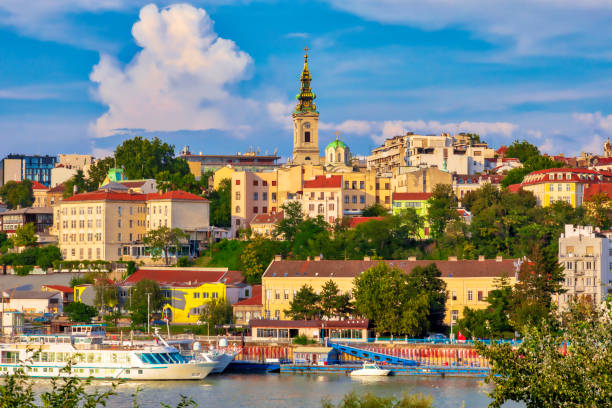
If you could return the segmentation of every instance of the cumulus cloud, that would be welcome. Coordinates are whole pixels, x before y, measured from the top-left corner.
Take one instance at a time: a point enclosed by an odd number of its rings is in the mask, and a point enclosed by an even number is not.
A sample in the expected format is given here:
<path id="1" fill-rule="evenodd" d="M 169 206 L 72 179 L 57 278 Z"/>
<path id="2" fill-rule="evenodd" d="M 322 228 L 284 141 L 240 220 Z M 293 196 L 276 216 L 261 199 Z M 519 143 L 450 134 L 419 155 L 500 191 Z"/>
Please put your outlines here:
<path id="1" fill-rule="evenodd" d="M 448 28 L 462 28 L 475 33 L 479 36 L 488 40 L 503 43 L 510 41 L 517 52 L 524 54 L 542 53 L 551 54 L 584 53 L 595 47 L 606 49 L 612 34 L 609 22 L 612 15 L 612 3 L 608 0 L 498 0 L 493 3 L 486 0 L 414 0 L 326 0 L 335 7 L 357 15 L 365 19 L 388 23 L 416 26 L 426 30 L 434 30 Z"/>
<path id="2" fill-rule="evenodd" d="M 247 123 L 237 123 L 231 116 L 238 112 L 250 112 L 255 102 L 232 95 L 228 90 L 228 86 L 246 78 L 248 68 L 252 61 L 248 54 L 240 50 L 233 41 L 219 37 L 213 30 L 213 23 L 206 11 L 187 4 L 177 4 L 161 9 L 151 3 L 140 10 L 139 19 L 132 28 L 132 34 L 137 44 L 142 48 L 124 68 L 113 57 L 103 54 L 89 77 L 98 85 L 96 94 L 101 103 L 108 106 L 108 110 L 90 127 L 96 137 L 110 136 L 123 128 L 141 128 L 148 131 L 197 130 L 216 129 L 243 132 L 248 130 Z"/>
<path id="3" fill-rule="evenodd" d="M 612 133 L 612 114 L 608 115 L 604 115 L 600 112 L 593 113 L 575 113 L 573 116 L 574 119 L 597 130 L 604 132 L 608 134 Z"/>

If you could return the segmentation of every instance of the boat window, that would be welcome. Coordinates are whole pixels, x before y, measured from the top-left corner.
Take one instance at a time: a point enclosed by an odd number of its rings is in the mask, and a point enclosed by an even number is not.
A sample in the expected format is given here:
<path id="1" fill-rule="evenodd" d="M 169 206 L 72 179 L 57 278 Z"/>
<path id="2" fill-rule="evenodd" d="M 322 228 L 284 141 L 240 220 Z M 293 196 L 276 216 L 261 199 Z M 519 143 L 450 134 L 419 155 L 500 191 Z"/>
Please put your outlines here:
<path id="1" fill-rule="evenodd" d="M 58 352 L 56 358 L 57 356 L 57 362 L 63 362 L 63 354 L 62 352 Z"/>
<path id="2" fill-rule="evenodd" d="M 94 354 L 92 353 L 87 353 L 87 362 L 89 363 L 93 363 L 94 361 Z"/>
<path id="3" fill-rule="evenodd" d="M 160 353 L 156 355 L 160 358 L 159 359 L 163 361 L 164 363 L 169 364 L 171 363 L 171 361 L 166 353 Z"/>

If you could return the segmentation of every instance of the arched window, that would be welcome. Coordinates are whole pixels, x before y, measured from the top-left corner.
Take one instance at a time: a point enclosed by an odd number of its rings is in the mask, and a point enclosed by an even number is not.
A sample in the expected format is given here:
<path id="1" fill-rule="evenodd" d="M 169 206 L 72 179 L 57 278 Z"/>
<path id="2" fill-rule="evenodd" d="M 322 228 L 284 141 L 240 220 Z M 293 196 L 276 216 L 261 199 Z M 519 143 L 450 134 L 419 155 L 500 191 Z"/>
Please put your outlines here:
<path id="1" fill-rule="evenodd" d="M 305 156 L 305 161 L 310 161 L 311 159 L 308 155 L 306 158 Z"/>
<path id="2" fill-rule="evenodd" d="M 324 212 L 324 204 L 319 204 L 318 207 L 318 214 L 323 214 Z"/>
<path id="3" fill-rule="evenodd" d="M 333 153 L 330 153 L 329 160 L 331 162 L 333 162 Z"/>
<path id="4" fill-rule="evenodd" d="M 308 143 L 311 141 L 310 135 L 310 131 L 306 131 L 305 133 L 304 140 L 307 144 Z"/>
<path id="5" fill-rule="evenodd" d="M 342 162 L 342 157 L 341 153 L 338 153 L 337 156 L 337 162 Z"/>
<path id="6" fill-rule="evenodd" d="M 240 213 L 240 207 L 238 206 L 236 206 L 235 211 L 236 213 Z"/>

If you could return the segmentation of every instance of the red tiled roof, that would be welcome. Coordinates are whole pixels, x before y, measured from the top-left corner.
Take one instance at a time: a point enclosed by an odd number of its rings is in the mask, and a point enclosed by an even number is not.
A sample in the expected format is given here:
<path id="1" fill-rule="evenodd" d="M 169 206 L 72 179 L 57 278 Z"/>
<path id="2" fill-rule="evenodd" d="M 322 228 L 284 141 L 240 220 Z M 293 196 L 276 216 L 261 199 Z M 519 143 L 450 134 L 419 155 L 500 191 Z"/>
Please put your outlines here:
<path id="1" fill-rule="evenodd" d="M 520 183 L 518 184 L 513 184 L 508 186 L 507 188 L 509 192 L 516 193 L 521 189 L 521 185 Z"/>
<path id="2" fill-rule="evenodd" d="M 72 287 L 61 285 L 42 285 L 46 288 L 56 290 L 65 293 L 74 293 L 74 289 Z"/>
<path id="3" fill-rule="evenodd" d="M 432 194 L 430 193 L 393 193 L 393 197 L 392 199 L 393 201 L 400 200 L 406 200 L 421 201 L 426 200 L 430 198 Z"/>
<path id="4" fill-rule="evenodd" d="M 252 285 L 252 295 L 250 298 L 242 300 L 234 304 L 233 306 L 260 306 L 263 304 L 262 291 L 262 285 Z"/>
<path id="5" fill-rule="evenodd" d="M 484 261 L 474 260 L 444 261 L 420 260 L 413 261 L 405 260 L 368 261 L 358 260 L 336 260 L 302 261 L 284 260 L 272 262 L 264 274 L 265 278 L 302 277 L 309 277 L 332 278 L 336 277 L 354 278 L 364 271 L 382 262 L 387 263 L 390 267 L 397 268 L 407 273 L 417 266 L 426 266 L 434 263 L 440 271 L 443 277 L 498 277 L 505 274 L 509 277 L 515 276 L 515 265 L 516 259 L 503 259 L 499 262 L 495 259 L 482 260 Z"/>
<path id="6" fill-rule="evenodd" d="M 354 217 L 350 218 L 349 224 L 349 228 L 354 228 L 358 225 L 372 220 L 383 220 L 383 216 L 377 216 L 373 217 Z"/>
<path id="7" fill-rule="evenodd" d="M 157 269 L 147 269 L 146 267 L 140 269 L 126 279 L 124 283 L 130 283 L 134 284 L 144 279 L 152 280 L 162 284 L 182 286 L 189 286 L 200 285 L 206 283 L 223 283 L 228 285 L 240 283 L 244 281 L 241 272 L 237 271 L 223 271 L 200 268 L 193 269 L 179 268 Z"/>
<path id="8" fill-rule="evenodd" d="M 612 157 L 597 157 L 599 158 L 595 159 L 595 166 L 612 164 Z"/>
<path id="9" fill-rule="evenodd" d="M 65 190 L 65 185 L 66 184 L 62 183 L 54 187 L 49 190 L 49 192 L 54 193 L 63 193 Z"/>
<path id="10" fill-rule="evenodd" d="M 129 188 L 138 188 L 143 186 L 146 182 L 146 180 L 136 181 L 128 181 L 122 180 L 124 181 L 119 181 L 117 182 Z"/>
<path id="11" fill-rule="evenodd" d="M 498 155 L 503 156 L 505 155 L 508 148 L 508 147 L 504 145 L 497 149 L 496 152 Z"/>
<path id="12" fill-rule="evenodd" d="M 599 194 L 603 194 L 609 198 L 612 198 L 612 183 L 599 183 L 595 184 L 590 184 L 586 186 L 583 197 L 583 201 L 589 201 L 594 195 Z"/>
<path id="13" fill-rule="evenodd" d="M 562 183 L 571 182 L 578 182 L 588 184 L 594 183 L 595 184 L 599 183 L 612 182 L 612 172 L 606 171 L 602 171 L 580 168 L 565 168 L 554 168 L 535 171 L 526 175 L 524 180 L 520 185 L 530 185 L 543 183 L 556 182 Z M 555 177 L 551 180 L 547 175 L 553 173 L 562 173 L 563 176 L 560 180 Z M 581 178 L 581 175 L 595 176 L 591 178 Z M 532 180 L 526 180 L 529 178 L 535 178 L 532 176 L 539 176 Z M 570 179 L 567 179 L 567 174 L 570 174 Z M 600 180 L 598 176 L 602 176 L 602 180 Z"/>
<path id="14" fill-rule="evenodd" d="M 31 181 L 32 185 L 32 189 L 35 190 L 49 190 L 49 188 L 40 183 L 36 181 Z"/>
<path id="15" fill-rule="evenodd" d="M 278 212 L 273 212 L 261 214 L 254 216 L 250 223 L 251 225 L 256 224 L 276 224 L 281 221 L 284 217 L 284 211 Z"/>
<path id="16" fill-rule="evenodd" d="M 208 200 L 200 196 L 180 190 L 170 191 L 163 193 L 157 192 L 159 193 L 152 193 L 147 195 L 147 200 L 165 200 L 169 199 L 174 200 L 178 200 L 201 201 L 208 201 Z"/>
<path id="17" fill-rule="evenodd" d="M 108 191 L 98 190 L 100 191 L 88 192 L 74 195 L 62 201 L 67 202 L 75 201 L 73 202 L 84 201 L 100 201 L 104 200 L 113 201 L 146 201 L 148 195 L 137 193 L 120 192 L 112 191 Z"/>
<path id="18" fill-rule="evenodd" d="M 315 179 L 311 180 L 304 181 L 304 189 L 309 188 L 340 188 L 342 184 L 342 175 L 320 175 L 315 177 Z"/>
<path id="19" fill-rule="evenodd" d="M 256 319 L 252 319 L 248 322 L 252 328 L 256 327 L 271 328 L 323 328 L 323 324 L 327 328 L 333 329 L 348 328 L 358 328 L 365 329 L 370 327 L 369 320 L 365 319 L 339 320 L 276 320 Z"/>

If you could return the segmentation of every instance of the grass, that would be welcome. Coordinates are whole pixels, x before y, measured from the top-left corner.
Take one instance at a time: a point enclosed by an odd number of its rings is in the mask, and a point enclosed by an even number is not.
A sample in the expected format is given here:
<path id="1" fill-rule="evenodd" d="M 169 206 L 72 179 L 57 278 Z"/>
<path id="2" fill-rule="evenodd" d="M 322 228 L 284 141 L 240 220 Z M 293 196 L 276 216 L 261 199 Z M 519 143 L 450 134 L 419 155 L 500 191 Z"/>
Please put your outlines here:
<path id="1" fill-rule="evenodd" d="M 245 247 L 248 243 L 244 241 L 232 240 L 223 240 L 212 246 L 212 250 L 208 250 L 202 254 L 202 256 L 196 260 L 196 266 L 205 267 L 228 267 L 229 270 L 241 270 L 240 260 L 240 256 Z"/>

